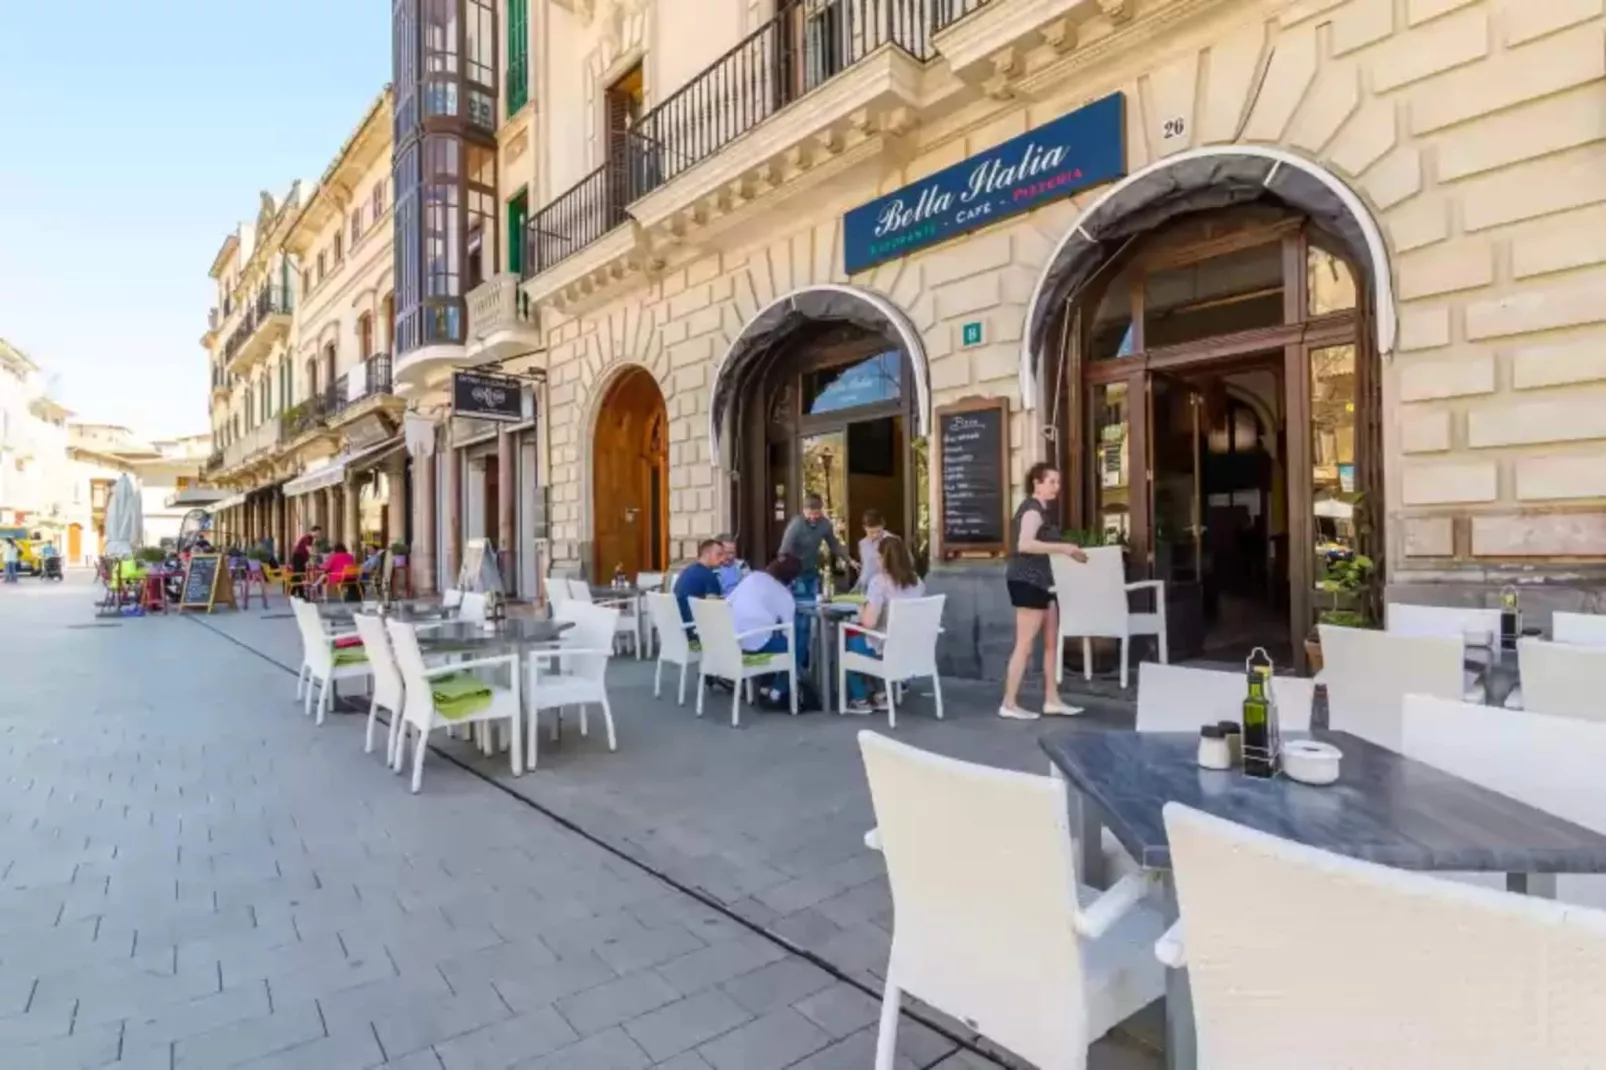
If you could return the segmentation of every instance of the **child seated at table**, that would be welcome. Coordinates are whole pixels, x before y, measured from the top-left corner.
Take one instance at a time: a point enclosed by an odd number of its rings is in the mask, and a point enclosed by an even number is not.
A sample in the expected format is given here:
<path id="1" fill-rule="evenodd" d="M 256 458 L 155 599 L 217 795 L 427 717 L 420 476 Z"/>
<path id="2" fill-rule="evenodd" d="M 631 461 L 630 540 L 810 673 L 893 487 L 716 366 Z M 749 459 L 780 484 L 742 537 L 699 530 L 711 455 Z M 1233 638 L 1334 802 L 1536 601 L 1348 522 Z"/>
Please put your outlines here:
<path id="1" fill-rule="evenodd" d="M 361 597 L 358 583 L 352 582 L 359 578 L 359 569 L 356 561 L 343 543 L 336 543 L 330 554 L 325 557 L 322 566 L 327 577 L 326 582 L 329 589 L 340 594 L 348 601 L 360 601 Z"/>

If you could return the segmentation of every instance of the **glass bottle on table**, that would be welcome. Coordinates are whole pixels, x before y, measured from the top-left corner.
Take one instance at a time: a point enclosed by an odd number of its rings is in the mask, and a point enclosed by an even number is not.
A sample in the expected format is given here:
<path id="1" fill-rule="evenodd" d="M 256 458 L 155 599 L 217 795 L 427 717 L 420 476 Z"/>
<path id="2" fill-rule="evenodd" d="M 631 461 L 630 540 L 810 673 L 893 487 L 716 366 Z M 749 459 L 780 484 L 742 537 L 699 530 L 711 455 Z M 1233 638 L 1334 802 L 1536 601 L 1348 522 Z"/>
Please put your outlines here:
<path id="1" fill-rule="evenodd" d="M 1243 768 L 1246 775 L 1258 778 L 1268 778 L 1276 776 L 1280 743 L 1276 714 L 1271 693 L 1272 662 L 1263 648 L 1255 648 L 1246 663 L 1247 694 L 1242 707 L 1242 738 Z"/>

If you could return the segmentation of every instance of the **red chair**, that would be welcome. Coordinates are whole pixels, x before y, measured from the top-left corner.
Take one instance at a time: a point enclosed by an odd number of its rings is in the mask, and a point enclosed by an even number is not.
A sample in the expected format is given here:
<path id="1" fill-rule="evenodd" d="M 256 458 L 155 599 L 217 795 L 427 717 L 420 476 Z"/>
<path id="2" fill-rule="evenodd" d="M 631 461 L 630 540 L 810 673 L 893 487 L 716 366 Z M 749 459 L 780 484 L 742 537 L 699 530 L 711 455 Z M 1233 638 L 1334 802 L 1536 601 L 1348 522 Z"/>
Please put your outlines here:
<path id="1" fill-rule="evenodd" d="M 167 610 L 165 585 L 166 573 L 160 570 L 152 569 L 145 574 L 141 588 L 140 603 L 142 609 L 148 613 L 163 613 Z"/>

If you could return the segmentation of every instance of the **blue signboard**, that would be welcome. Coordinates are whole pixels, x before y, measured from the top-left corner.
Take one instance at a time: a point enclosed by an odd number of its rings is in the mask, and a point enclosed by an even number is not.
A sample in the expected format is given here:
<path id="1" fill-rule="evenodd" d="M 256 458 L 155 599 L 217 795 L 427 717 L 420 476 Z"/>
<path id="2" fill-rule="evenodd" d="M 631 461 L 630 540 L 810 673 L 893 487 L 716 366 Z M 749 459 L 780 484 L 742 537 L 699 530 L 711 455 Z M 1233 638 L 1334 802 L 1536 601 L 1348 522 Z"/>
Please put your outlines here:
<path id="1" fill-rule="evenodd" d="M 849 276 L 886 261 L 1125 175 L 1124 96 L 1117 92 L 917 182 L 850 211 L 844 218 L 844 256 Z"/>

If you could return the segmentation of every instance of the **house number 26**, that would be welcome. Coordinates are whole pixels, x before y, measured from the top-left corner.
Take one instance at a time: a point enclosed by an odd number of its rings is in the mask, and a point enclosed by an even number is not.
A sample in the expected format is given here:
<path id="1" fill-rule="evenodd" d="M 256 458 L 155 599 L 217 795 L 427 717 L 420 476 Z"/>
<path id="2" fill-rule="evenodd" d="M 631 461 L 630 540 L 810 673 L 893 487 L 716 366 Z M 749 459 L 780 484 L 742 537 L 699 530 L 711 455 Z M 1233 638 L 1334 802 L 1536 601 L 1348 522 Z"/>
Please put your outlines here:
<path id="1" fill-rule="evenodd" d="M 1163 127 L 1163 139 L 1168 140 L 1185 135 L 1186 121 L 1180 117 L 1164 120 Z"/>

